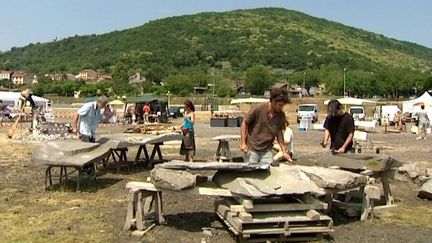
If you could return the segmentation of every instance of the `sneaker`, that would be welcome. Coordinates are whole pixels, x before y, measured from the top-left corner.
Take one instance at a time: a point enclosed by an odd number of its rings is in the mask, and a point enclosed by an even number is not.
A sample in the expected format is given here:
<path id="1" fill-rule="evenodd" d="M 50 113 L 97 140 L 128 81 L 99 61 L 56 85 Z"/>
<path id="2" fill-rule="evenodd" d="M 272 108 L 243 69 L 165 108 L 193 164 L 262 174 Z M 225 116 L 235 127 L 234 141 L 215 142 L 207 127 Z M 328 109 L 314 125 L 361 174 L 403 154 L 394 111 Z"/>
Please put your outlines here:
<path id="1" fill-rule="evenodd" d="M 422 137 L 418 137 L 415 139 L 419 140 L 423 138 Z"/>

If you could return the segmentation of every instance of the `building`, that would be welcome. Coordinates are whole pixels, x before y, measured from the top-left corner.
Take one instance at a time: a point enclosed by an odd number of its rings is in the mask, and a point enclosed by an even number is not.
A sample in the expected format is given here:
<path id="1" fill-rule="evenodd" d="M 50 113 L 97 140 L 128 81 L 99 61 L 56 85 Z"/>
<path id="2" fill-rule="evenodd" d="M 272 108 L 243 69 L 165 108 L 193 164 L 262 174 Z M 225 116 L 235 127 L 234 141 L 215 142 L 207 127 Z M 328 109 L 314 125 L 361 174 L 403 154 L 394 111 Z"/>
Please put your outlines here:
<path id="1" fill-rule="evenodd" d="M 98 81 L 112 80 L 112 75 L 107 73 L 98 73 Z"/>
<path id="2" fill-rule="evenodd" d="M 10 80 L 13 73 L 14 72 L 10 71 L 1 70 L 0 73 L 0 80 Z"/>
<path id="3" fill-rule="evenodd" d="M 59 81 L 63 79 L 63 75 L 60 73 L 51 73 L 49 74 L 45 74 L 45 77 L 51 80 L 52 81 Z"/>
<path id="4" fill-rule="evenodd" d="M 76 78 L 83 80 L 87 82 L 97 82 L 107 80 L 112 80 L 112 75 L 107 73 L 101 73 L 94 71 L 96 70 L 88 69 L 83 69 L 85 70 L 81 70 Z M 73 80 L 72 77 L 67 74 L 68 78 L 68 80 Z"/>
<path id="5" fill-rule="evenodd" d="M 146 78 L 142 76 L 141 75 L 139 72 L 134 75 L 129 77 L 129 84 L 133 85 L 137 85 L 142 83 L 146 81 Z"/>
<path id="6" fill-rule="evenodd" d="M 98 74 L 95 70 L 89 69 L 83 69 L 85 70 L 81 70 L 78 75 L 78 78 L 87 81 L 91 81 L 95 82 L 98 81 Z"/>
<path id="7" fill-rule="evenodd" d="M 75 75 L 67 73 L 66 76 L 66 80 L 71 81 L 76 81 L 78 79 Z"/>
<path id="8" fill-rule="evenodd" d="M 240 79 L 236 80 L 231 80 L 230 83 L 230 87 L 238 93 L 236 94 L 246 94 L 248 93 L 246 88 L 245 87 L 246 80 L 244 79 Z"/>
<path id="9" fill-rule="evenodd" d="M 16 71 L 15 73 L 14 71 L 11 77 L 12 82 L 16 85 L 29 84 L 34 84 L 38 82 L 37 77 L 37 76 L 33 74 L 29 74 L 22 71 Z"/>

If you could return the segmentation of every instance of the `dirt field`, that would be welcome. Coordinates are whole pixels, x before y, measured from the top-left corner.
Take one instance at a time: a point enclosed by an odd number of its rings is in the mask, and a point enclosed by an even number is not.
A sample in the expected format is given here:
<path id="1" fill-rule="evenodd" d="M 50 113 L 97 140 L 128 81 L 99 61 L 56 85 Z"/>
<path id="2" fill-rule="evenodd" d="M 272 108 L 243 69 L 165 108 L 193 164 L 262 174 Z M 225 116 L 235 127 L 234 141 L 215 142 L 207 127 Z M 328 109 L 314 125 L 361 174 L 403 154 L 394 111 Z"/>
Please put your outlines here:
<path id="1" fill-rule="evenodd" d="M 213 201 L 212 197 L 193 196 L 175 192 L 164 193 L 164 211 L 168 221 L 167 225 L 157 226 L 142 238 L 136 238 L 121 230 L 126 216 L 126 196 L 127 192 L 124 188 L 126 183 L 133 180 L 145 181 L 150 172 L 138 166 L 129 173 L 123 172 L 116 174 L 113 168 L 101 168 L 98 172 L 99 187 L 86 187 L 85 192 L 74 192 L 72 184 L 50 191 L 45 191 L 43 183 L 44 169 L 31 166 L 30 161 L 31 151 L 38 143 L 21 143 L 16 140 L 7 140 L 4 135 L 8 128 L 2 128 L 0 142 L 1 149 L 0 160 L 0 242 L 200 242 L 203 237 L 208 242 L 234 242 L 234 238 L 213 214 Z M 415 199 L 418 186 L 410 182 L 393 181 L 391 185 L 398 207 L 393 213 L 384 217 L 363 223 L 355 219 L 349 219 L 339 213 L 334 213 L 335 233 L 324 242 L 432 242 L 432 202 Z M 414 134 L 389 134 L 378 133 L 368 135 L 372 141 L 381 141 L 386 145 L 397 148 L 388 152 L 396 158 L 408 163 L 418 161 L 430 161 L 432 139 L 417 141 Z M 208 122 L 200 121 L 196 126 L 197 154 L 196 159 L 202 161 L 211 160 L 218 144 L 211 141 L 211 137 L 222 134 L 239 134 L 239 128 L 210 128 Z M 296 124 L 292 124 L 295 134 L 295 149 L 298 154 L 321 152 L 319 144 L 322 135 L 319 131 L 301 132 L 296 129 Z M 167 159 L 182 159 L 178 154 L 179 144 L 164 145 L 162 151 Z M 99 134 L 120 132 L 123 127 L 105 127 L 98 130 Z M 212 227 L 214 236 L 207 236 L 202 233 L 202 227 Z M 234 155 L 240 155 L 239 144 L 231 145 Z M 136 150 L 132 149 L 128 152 L 131 159 L 134 155 Z"/>

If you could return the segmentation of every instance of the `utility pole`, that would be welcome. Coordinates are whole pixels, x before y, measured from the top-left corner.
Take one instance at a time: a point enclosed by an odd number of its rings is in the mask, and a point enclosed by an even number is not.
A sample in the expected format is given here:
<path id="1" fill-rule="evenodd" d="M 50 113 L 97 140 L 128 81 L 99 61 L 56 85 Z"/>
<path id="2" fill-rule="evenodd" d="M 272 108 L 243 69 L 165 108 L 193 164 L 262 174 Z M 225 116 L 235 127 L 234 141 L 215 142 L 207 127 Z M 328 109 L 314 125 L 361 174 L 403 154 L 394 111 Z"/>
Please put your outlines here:
<path id="1" fill-rule="evenodd" d="M 304 72 L 303 77 L 303 85 L 302 96 L 303 94 L 303 90 L 306 91 L 305 87 L 305 83 L 306 73 L 308 72 Z"/>
<path id="2" fill-rule="evenodd" d="M 346 96 L 346 68 L 344 68 L 343 71 L 343 94 L 345 98 Z"/>

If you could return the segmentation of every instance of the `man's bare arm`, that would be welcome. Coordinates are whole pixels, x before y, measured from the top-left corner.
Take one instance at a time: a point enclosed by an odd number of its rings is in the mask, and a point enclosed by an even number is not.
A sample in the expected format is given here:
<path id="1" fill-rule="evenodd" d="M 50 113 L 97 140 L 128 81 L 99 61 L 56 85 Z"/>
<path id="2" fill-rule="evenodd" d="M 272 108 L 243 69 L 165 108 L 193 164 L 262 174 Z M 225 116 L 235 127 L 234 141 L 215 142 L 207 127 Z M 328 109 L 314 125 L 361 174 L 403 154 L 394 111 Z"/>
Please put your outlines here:
<path id="1" fill-rule="evenodd" d="M 246 153 L 248 150 L 247 142 L 247 138 L 248 134 L 247 135 L 248 129 L 248 124 L 244 121 L 243 120 L 241 127 L 241 150 Z"/>
<path id="2" fill-rule="evenodd" d="M 327 146 L 330 136 L 330 133 L 328 129 L 325 129 L 324 131 L 322 143 L 322 146 L 325 147 Z"/>
<path id="3" fill-rule="evenodd" d="M 72 129 L 73 133 L 76 133 L 77 132 L 78 124 L 79 116 L 78 112 L 76 112 L 73 118 L 73 125 Z"/>
<path id="4" fill-rule="evenodd" d="M 350 133 L 342 146 L 339 150 L 343 150 L 344 153 L 346 149 L 351 142 L 353 138 L 354 133 Z"/>

